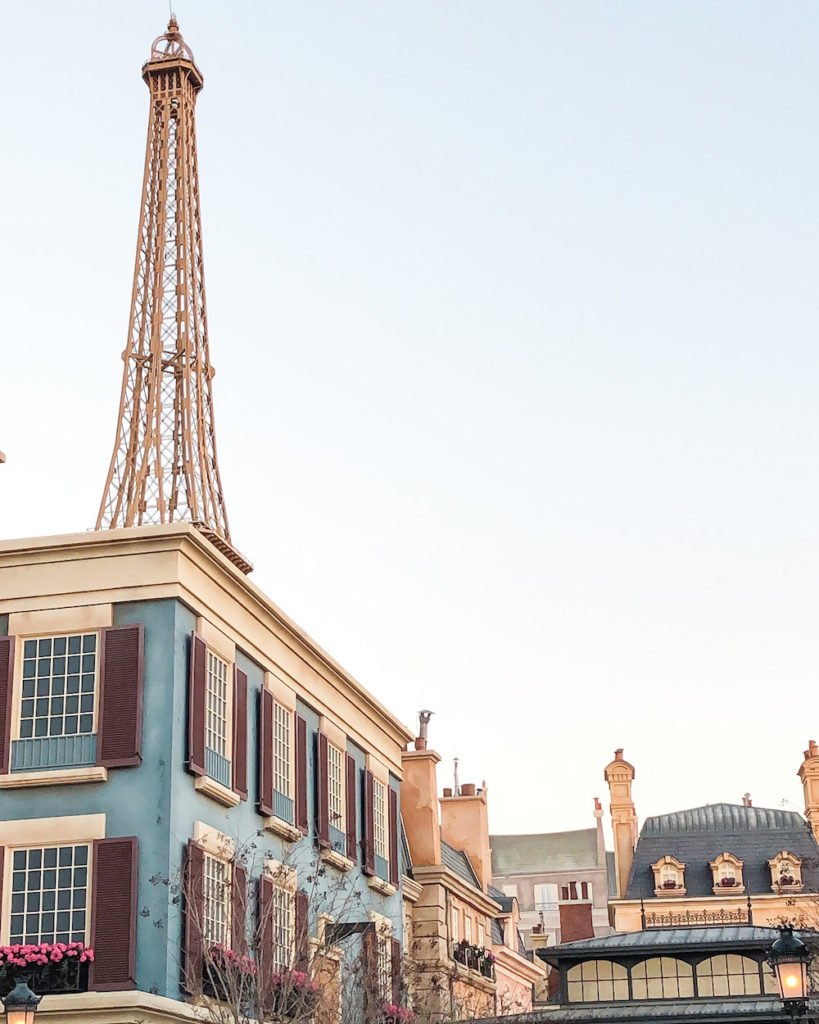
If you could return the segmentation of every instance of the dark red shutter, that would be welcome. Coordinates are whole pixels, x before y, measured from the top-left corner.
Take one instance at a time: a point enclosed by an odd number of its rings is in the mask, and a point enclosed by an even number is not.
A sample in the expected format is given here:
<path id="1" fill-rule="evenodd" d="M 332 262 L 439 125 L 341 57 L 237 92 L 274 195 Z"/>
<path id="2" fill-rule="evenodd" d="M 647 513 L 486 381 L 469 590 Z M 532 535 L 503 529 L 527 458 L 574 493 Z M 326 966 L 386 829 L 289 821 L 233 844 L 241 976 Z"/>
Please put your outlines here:
<path id="1" fill-rule="evenodd" d="M 363 841 L 364 851 L 364 858 L 363 873 L 371 876 L 375 875 L 374 817 L 374 778 L 372 772 L 365 770 L 364 775 L 364 837 Z"/>
<path id="2" fill-rule="evenodd" d="M 188 705 L 188 752 L 187 769 L 194 775 L 205 775 L 205 737 L 207 646 L 202 638 L 195 633 L 191 637 L 190 652 L 190 671 Z"/>
<path id="3" fill-rule="evenodd" d="M 392 989 L 392 999 L 395 1004 L 400 1004 L 402 995 L 402 954 L 401 943 L 397 938 L 392 938 L 391 943 L 391 967 Z"/>
<path id="4" fill-rule="evenodd" d="M 272 816 L 274 812 L 274 799 L 273 790 L 274 772 L 273 757 L 274 703 L 273 695 L 264 687 L 260 693 L 259 704 L 259 740 L 258 763 L 258 812 L 266 816 Z"/>
<path id="5" fill-rule="evenodd" d="M 259 878 L 257 892 L 257 917 L 254 941 L 256 952 L 262 1002 L 266 1002 L 269 995 L 266 991 L 265 983 L 269 977 L 272 970 L 272 962 L 274 938 L 273 903 L 273 882 L 269 876 L 264 874 Z"/>
<path id="6" fill-rule="evenodd" d="M 6 636 L 0 638 L 0 774 L 7 774 L 9 770 L 11 740 L 10 736 L 11 724 L 13 674 L 14 658 L 14 637 Z"/>
<path id="7" fill-rule="evenodd" d="M 93 844 L 93 865 L 92 874 L 93 890 L 91 906 L 91 945 L 96 954 L 89 971 L 89 989 L 96 991 L 126 990 L 135 988 L 138 857 L 138 841 L 135 836 L 97 840 Z"/>
<path id="8" fill-rule="evenodd" d="M 204 853 L 201 847 L 192 840 L 187 841 L 183 872 L 184 926 L 183 970 L 183 988 L 190 994 L 195 995 L 201 992 L 204 962 L 204 948 L 202 931 L 204 920 Z"/>
<path id="9" fill-rule="evenodd" d="M 302 890 L 297 890 L 294 898 L 295 910 L 295 957 L 294 966 L 296 970 L 307 972 L 309 967 L 308 920 L 308 894 Z"/>
<path id="10" fill-rule="evenodd" d="M 232 868 L 231 911 L 231 947 L 234 952 L 244 955 L 247 946 L 246 935 L 247 913 L 247 873 L 244 865 L 234 860 Z"/>
<path id="11" fill-rule="evenodd" d="M 398 808 L 397 793 L 392 787 L 388 787 L 388 803 L 389 853 L 389 882 L 397 887 L 399 882 L 398 831 Z"/>
<path id="12" fill-rule="evenodd" d="M 247 725 L 248 679 L 246 673 L 234 665 L 233 735 L 233 790 L 239 795 L 242 800 L 246 800 L 248 795 L 247 780 Z"/>
<path id="13" fill-rule="evenodd" d="M 141 623 L 122 627 L 102 628 L 101 637 L 98 749 L 97 758 L 98 764 L 108 767 L 121 767 L 141 764 L 142 717 L 144 662 L 144 629 Z"/>
<path id="14" fill-rule="evenodd" d="M 353 756 L 347 753 L 346 758 L 346 855 L 353 863 L 358 863 L 356 797 L 357 766 Z"/>
<path id="15" fill-rule="evenodd" d="M 317 738 L 317 830 L 319 845 L 323 847 L 330 847 L 329 823 L 329 765 L 328 740 L 326 735 L 319 731 Z"/>
<path id="16" fill-rule="evenodd" d="M 295 755 L 296 759 L 296 826 L 305 836 L 309 831 L 309 825 L 307 791 L 308 765 L 307 734 L 307 724 L 305 719 L 295 715 L 296 729 Z"/>

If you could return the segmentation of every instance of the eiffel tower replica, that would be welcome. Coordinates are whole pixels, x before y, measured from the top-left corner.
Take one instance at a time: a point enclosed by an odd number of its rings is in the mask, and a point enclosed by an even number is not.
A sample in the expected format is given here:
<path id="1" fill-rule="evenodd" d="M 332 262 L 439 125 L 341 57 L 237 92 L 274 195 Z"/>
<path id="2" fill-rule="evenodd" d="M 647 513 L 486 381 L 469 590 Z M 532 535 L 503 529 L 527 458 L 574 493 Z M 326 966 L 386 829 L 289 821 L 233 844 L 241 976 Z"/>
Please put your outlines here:
<path id="1" fill-rule="evenodd" d="M 195 125 L 195 101 L 203 85 L 203 78 L 172 14 L 166 33 L 156 39 L 141 72 L 151 94 L 136 260 L 116 440 L 95 529 L 104 529 L 179 522 L 191 522 L 244 573 L 253 568 L 232 544 L 217 458 L 212 391 L 213 367 L 210 363 Z"/>

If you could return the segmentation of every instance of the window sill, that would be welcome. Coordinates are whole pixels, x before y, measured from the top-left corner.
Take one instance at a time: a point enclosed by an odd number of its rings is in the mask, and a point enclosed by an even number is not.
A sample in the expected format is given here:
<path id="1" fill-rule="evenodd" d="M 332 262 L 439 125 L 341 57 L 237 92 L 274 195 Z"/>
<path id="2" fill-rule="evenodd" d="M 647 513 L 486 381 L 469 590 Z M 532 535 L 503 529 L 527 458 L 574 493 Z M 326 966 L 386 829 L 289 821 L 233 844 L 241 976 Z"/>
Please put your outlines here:
<path id="1" fill-rule="evenodd" d="M 744 894 L 745 890 L 744 884 L 738 884 L 740 885 L 728 886 L 715 885 L 712 890 L 715 895 L 730 897 Z"/>
<path id="2" fill-rule="evenodd" d="M 303 837 L 303 833 L 299 829 L 282 819 L 276 816 L 268 816 L 264 818 L 264 828 L 290 842 L 294 842 Z"/>
<path id="3" fill-rule="evenodd" d="M 790 885 L 780 885 L 776 884 L 771 886 L 771 890 L 776 894 L 788 895 L 789 894 L 802 893 L 804 890 L 804 886 L 802 882 L 798 882 Z"/>
<path id="4" fill-rule="evenodd" d="M 200 792 L 227 807 L 234 807 L 238 805 L 241 799 L 239 795 L 225 786 L 208 776 L 197 776 L 194 783 L 195 790 Z"/>
<path id="5" fill-rule="evenodd" d="M 658 888 L 654 889 L 655 896 L 660 898 L 667 897 L 680 897 L 686 895 L 686 889 L 683 887 L 678 887 L 674 889 Z"/>
<path id="6" fill-rule="evenodd" d="M 392 896 L 397 892 L 397 888 L 389 882 L 377 876 L 368 876 L 368 886 L 372 889 L 380 893 L 385 896 Z"/>
<path id="7" fill-rule="evenodd" d="M 0 789 L 13 789 L 17 788 L 100 782 L 106 782 L 108 778 L 108 769 L 103 766 L 86 766 L 75 768 L 59 768 L 20 772 L 14 772 L 0 777 Z"/>
<path id="8" fill-rule="evenodd" d="M 472 986 L 481 989 L 485 992 L 493 994 L 496 990 L 496 982 L 477 971 L 469 968 L 457 961 L 453 961 L 456 975 L 466 981 Z"/>
<path id="9" fill-rule="evenodd" d="M 322 861 L 333 866 L 344 872 L 352 870 L 354 866 L 354 862 L 336 850 L 330 848 L 320 850 L 320 857 Z"/>

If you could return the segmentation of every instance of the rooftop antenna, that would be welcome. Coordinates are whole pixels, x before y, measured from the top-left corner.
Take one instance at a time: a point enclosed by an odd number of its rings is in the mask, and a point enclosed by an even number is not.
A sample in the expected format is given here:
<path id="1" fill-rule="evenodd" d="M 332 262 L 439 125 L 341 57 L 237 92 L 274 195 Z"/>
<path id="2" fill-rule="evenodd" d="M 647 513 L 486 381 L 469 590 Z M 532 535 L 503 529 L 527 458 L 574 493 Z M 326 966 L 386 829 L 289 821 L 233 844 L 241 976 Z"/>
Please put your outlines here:
<path id="1" fill-rule="evenodd" d="M 461 795 L 460 792 L 458 773 L 459 758 L 455 757 L 453 762 L 454 766 L 453 777 L 453 795 L 457 797 Z"/>

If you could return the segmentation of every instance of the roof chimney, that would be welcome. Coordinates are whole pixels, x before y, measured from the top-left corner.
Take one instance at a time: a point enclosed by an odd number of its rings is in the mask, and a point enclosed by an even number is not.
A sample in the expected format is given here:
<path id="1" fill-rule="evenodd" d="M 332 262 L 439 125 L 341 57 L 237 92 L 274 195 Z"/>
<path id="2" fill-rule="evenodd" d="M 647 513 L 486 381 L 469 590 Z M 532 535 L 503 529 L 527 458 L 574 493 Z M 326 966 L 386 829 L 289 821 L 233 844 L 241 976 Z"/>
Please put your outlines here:
<path id="1" fill-rule="evenodd" d="M 743 806 L 748 807 L 752 807 L 751 793 L 747 792 L 742 797 Z"/>
<path id="2" fill-rule="evenodd" d="M 604 778 L 608 783 L 610 795 L 610 810 L 614 840 L 615 866 L 618 897 L 624 899 L 638 835 L 636 810 L 632 797 L 632 784 L 636 774 L 633 766 L 623 758 L 623 748 L 618 748 L 615 752 L 614 760 L 608 764 L 604 770 Z"/>

